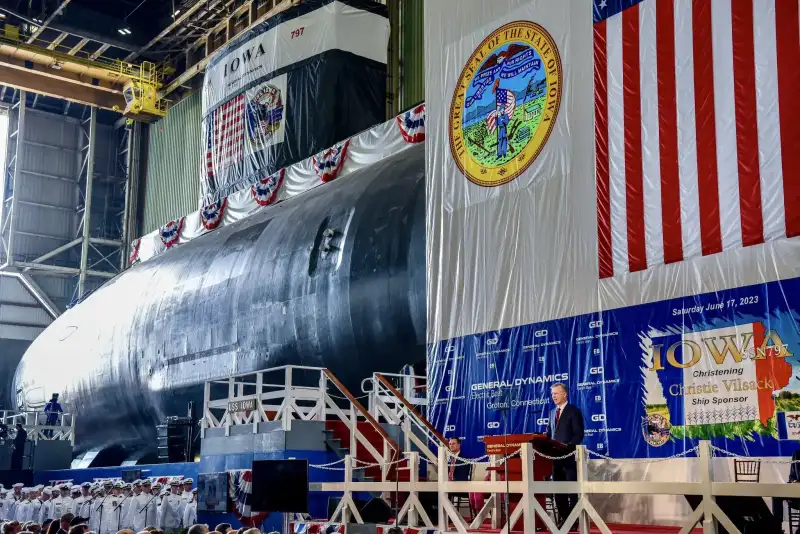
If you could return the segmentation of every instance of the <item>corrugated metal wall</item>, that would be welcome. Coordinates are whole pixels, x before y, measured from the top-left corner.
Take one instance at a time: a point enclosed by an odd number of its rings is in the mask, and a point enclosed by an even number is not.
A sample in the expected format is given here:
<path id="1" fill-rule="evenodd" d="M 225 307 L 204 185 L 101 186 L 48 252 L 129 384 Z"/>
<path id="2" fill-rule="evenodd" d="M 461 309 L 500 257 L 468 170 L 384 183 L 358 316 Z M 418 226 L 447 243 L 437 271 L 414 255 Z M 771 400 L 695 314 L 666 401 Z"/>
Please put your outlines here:
<path id="1" fill-rule="evenodd" d="M 170 220 L 176 219 L 198 209 L 199 193 L 199 182 L 202 158 L 202 107 L 201 95 L 198 91 L 171 108 L 167 117 L 149 126 L 149 137 L 147 163 L 145 181 L 143 235 L 160 227 Z"/>
<path id="2" fill-rule="evenodd" d="M 424 0 L 401 0 L 400 15 L 400 111 L 405 110 L 424 101 Z"/>

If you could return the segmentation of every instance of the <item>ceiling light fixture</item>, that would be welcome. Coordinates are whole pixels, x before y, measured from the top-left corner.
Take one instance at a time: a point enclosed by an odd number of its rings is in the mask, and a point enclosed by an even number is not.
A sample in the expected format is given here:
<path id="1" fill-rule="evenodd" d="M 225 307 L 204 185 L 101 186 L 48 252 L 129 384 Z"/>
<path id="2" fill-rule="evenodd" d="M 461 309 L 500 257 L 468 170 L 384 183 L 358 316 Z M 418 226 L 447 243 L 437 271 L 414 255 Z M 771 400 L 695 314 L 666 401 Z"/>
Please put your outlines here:
<path id="1" fill-rule="evenodd" d="M 120 28 L 122 29 L 118 29 L 118 32 L 123 35 L 129 35 L 132 33 L 130 29 L 126 28 Z"/>
<path id="2" fill-rule="evenodd" d="M 177 10 L 173 13 L 172 17 L 174 18 L 178 16 L 181 12 L 180 8 L 179 10 Z"/>

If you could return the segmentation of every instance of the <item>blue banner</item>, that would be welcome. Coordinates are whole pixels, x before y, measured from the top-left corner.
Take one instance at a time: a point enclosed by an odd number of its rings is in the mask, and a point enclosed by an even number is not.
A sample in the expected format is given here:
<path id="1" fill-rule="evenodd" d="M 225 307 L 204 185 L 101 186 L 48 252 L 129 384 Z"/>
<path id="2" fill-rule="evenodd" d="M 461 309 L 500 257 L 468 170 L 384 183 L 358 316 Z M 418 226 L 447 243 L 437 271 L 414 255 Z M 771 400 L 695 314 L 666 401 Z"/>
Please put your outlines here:
<path id="1" fill-rule="evenodd" d="M 798 447 L 800 433 L 800 332 L 800 279 L 792 279 L 549 321 L 452 339 L 428 346 L 429 418 L 444 435 L 462 437 L 466 454 L 477 457 L 485 453 L 480 436 L 545 431 L 552 405 L 549 388 L 560 381 L 568 387 L 570 402 L 582 409 L 586 433 L 583 443 L 596 452 L 620 458 L 667 457 L 690 450 L 701 439 L 711 439 L 713 444 L 734 453 L 758 456 L 789 456 Z"/>

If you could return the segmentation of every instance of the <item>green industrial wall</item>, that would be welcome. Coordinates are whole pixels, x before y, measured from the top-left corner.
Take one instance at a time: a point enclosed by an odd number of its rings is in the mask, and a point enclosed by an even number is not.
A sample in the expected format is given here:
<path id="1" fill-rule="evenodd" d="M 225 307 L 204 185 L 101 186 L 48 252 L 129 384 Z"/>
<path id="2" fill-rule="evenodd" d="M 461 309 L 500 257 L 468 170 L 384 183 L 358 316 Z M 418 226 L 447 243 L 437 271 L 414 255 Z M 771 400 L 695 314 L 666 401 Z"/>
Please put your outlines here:
<path id="1" fill-rule="evenodd" d="M 401 80 L 399 110 L 402 111 L 422 102 L 424 97 L 424 0 L 402 0 L 400 6 L 400 76 Z"/>
<path id="2" fill-rule="evenodd" d="M 142 233 L 146 234 L 160 227 L 167 222 L 181 217 L 198 209 L 201 167 L 203 159 L 202 148 L 202 104 L 201 93 L 197 91 L 170 109 L 168 116 L 150 125 L 145 183 Z"/>

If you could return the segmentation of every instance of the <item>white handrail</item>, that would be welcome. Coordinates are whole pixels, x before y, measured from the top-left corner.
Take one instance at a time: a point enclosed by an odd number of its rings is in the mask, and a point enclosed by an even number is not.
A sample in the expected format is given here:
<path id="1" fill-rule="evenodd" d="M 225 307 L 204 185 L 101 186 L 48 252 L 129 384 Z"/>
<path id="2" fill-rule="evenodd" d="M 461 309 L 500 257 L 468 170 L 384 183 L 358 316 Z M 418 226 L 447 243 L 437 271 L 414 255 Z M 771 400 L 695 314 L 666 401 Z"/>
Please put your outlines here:
<path id="1" fill-rule="evenodd" d="M 545 526 L 551 533 L 564 534 L 577 519 L 582 532 L 588 532 L 590 522 L 604 534 L 611 534 L 609 527 L 590 501 L 591 496 L 628 494 L 645 495 L 693 495 L 701 497 L 701 504 L 684 519 L 681 532 L 691 532 L 699 523 L 705 534 L 716 532 L 717 523 L 733 534 L 742 534 L 714 500 L 718 497 L 729 496 L 800 498 L 800 488 L 797 484 L 774 483 L 746 483 L 714 482 L 712 448 L 709 441 L 700 441 L 698 447 L 689 452 L 696 452 L 701 476 L 699 482 L 669 482 L 589 481 L 587 467 L 589 454 L 585 446 L 579 446 L 574 453 L 577 465 L 577 481 L 571 482 L 534 481 L 534 455 L 538 454 L 530 443 L 524 444 L 519 452 L 522 472 L 520 481 L 450 481 L 444 476 L 435 481 L 419 481 L 417 467 L 421 459 L 417 453 L 408 453 L 411 476 L 409 482 L 359 482 L 353 476 L 354 466 L 349 456 L 345 458 L 344 482 L 310 483 L 311 491 L 344 493 L 339 506 L 328 520 L 328 524 L 345 523 L 350 513 L 358 523 L 363 523 L 353 503 L 353 494 L 357 492 L 408 492 L 408 499 L 397 515 L 400 526 L 436 528 L 442 533 L 456 531 L 461 534 L 478 529 L 485 519 L 491 518 L 494 528 L 501 528 L 501 534 L 508 534 L 508 527 L 523 519 L 525 533 L 534 533 L 536 521 Z M 578 494 L 578 503 L 560 530 L 539 502 L 536 496 L 551 496 L 555 494 Z M 467 524 L 451 503 L 448 496 L 453 493 L 491 494 L 471 524 Z M 419 493 L 438 493 L 438 517 L 429 519 L 420 503 Z M 507 492 L 521 495 L 519 501 L 510 511 L 510 518 L 504 525 L 498 521 L 503 517 L 500 496 Z M 437 458 L 440 473 L 445 472 L 449 458 L 446 450 L 442 447 Z M 504 459 L 492 456 L 492 465 L 500 465 Z"/>
<path id="2" fill-rule="evenodd" d="M 238 425 L 252 425 L 252 433 L 258 433 L 259 423 L 280 422 L 282 430 L 291 431 L 292 420 L 315 421 L 327 421 L 333 418 L 342 422 L 346 427 L 350 436 L 349 445 L 351 451 L 360 446 L 368 452 L 374 463 L 385 462 L 397 447 L 385 431 L 326 368 L 287 365 L 248 373 L 242 373 L 222 379 L 209 380 L 205 383 L 203 414 L 201 421 L 201 437 L 205 438 L 207 429 L 224 428 L 226 437 L 230 435 L 231 427 Z M 369 422 L 382 437 L 383 447 L 376 447 L 361 431 L 358 423 Z M 275 378 L 280 374 L 282 379 L 278 384 Z M 384 472 L 384 480 L 389 472 Z"/>
<path id="3" fill-rule="evenodd" d="M 75 415 L 71 413 L 58 412 L 55 424 L 47 424 L 47 412 L 35 410 L 16 411 L 4 410 L 0 414 L 0 422 L 8 427 L 9 432 L 13 432 L 15 425 L 21 423 L 28 434 L 28 441 L 69 441 L 74 447 L 75 439 Z"/>

